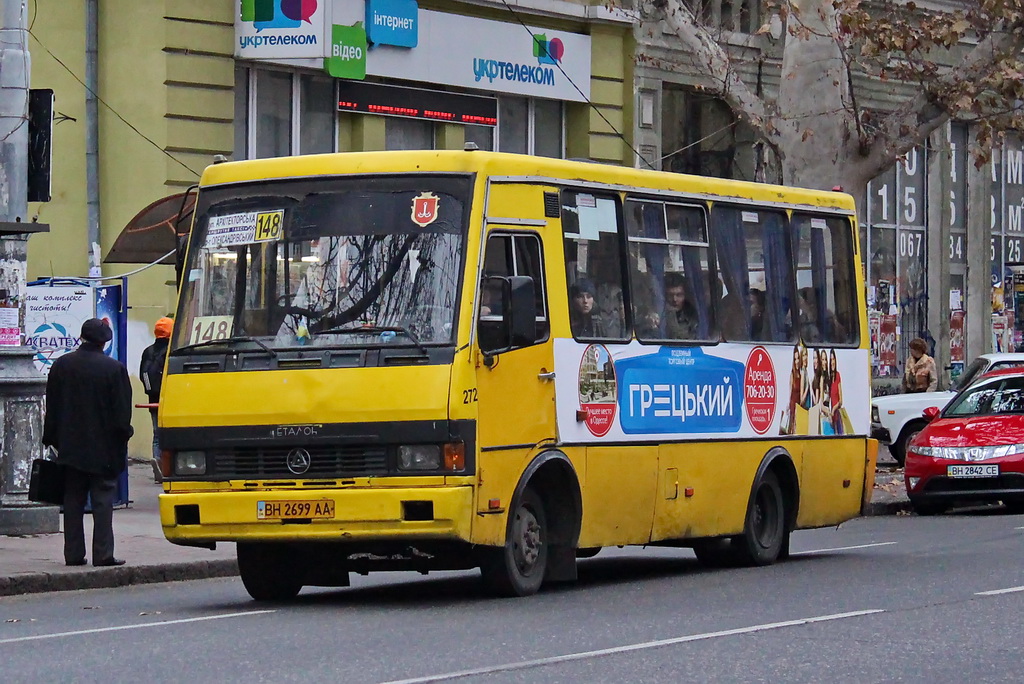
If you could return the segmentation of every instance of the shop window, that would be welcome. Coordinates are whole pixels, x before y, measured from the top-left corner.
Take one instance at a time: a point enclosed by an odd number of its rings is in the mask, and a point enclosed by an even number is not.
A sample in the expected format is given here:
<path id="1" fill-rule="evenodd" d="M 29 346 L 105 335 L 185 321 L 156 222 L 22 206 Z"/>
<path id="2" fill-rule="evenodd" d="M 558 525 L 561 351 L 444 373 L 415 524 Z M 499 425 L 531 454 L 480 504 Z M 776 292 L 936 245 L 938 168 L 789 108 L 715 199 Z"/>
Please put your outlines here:
<path id="1" fill-rule="evenodd" d="M 337 105 L 335 95 L 334 80 L 327 78 L 323 78 L 300 74 L 299 80 L 300 88 L 299 111 L 299 154 L 329 153 L 335 151 L 334 135 Z"/>
<path id="2" fill-rule="evenodd" d="M 336 104 L 334 80 L 316 75 L 265 69 L 238 67 L 235 72 L 235 146 L 234 155 L 236 159 L 261 158 L 331 152 L 336 150 Z"/>
<path id="3" fill-rule="evenodd" d="M 714 301 L 718 288 L 713 285 L 713 271 L 710 267 L 706 211 L 701 207 L 646 200 L 628 200 L 625 205 L 625 220 L 629 243 L 629 271 L 632 313 L 637 339 L 656 341 L 715 341 L 719 339 L 714 310 L 717 305 Z"/>
<path id="4" fill-rule="evenodd" d="M 628 339 L 623 295 L 623 281 L 618 202 L 615 197 L 573 192 L 563 192 L 561 210 L 567 285 L 570 326 L 574 337 L 581 339 Z"/>
<path id="5" fill-rule="evenodd" d="M 385 121 L 385 150 L 434 150 L 434 124 L 429 121 L 392 117 L 387 117 Z"/>
<path id="6" fill-rule="evenodd" d="M 563 157 L 563 116 L 562 103 L 554 101 L 515 97 L 499 97 L 498 151 L 560 158 Z"/>
<path id="7" fill-rule="evenodd" d="M 471 142 L 477 145 L 478 149 L 486 151 L 494 151 L 494 127 L 479 125 L 464 125 L 465 137 L 465 142 Z"/>
<path id="8" fill-rule="evenodd" d="M 726 338 L 782 342 L 794 341 L 798 332 L 793 297 L 795 290 L 793 261 L 785 216 L 782 212 L 721 205 L 714 205 L 710 217 L 721 281 L 727 296 L 734 295 L 739 301 L 738 314 L 742 319 L 740 332 L 732 333 L 726 329 Z M 723 312 L 721 316 L 724 322 L 735 314 Z"/>
<path id="9" fill-rule="evenodd" d="M 834 217 L 818 217 L 796 212 L 793 217 L 796 240 L 796 275 L 801 339 L 808 344 L 852 344 L 858 341 L 857 311 L 853 267 L 847 256 L 853 252 L 852 229 L 848 220 Z"/>
<path id="10" fill-rule="evenodd" d="M 532 154 L 548 157 L 559 158 L 563 157 L 562 124 L 562 105 L 559 101 L 545 100 L 533 100 L 533 147 Z"/>
<path id="11" fill-rule="evenodd" d="M 292 77 L 289 73 L 260 70 L 256 72 L 255 91 L 255 158 L 288 156 L 291 152 L 292 112 Z"/>

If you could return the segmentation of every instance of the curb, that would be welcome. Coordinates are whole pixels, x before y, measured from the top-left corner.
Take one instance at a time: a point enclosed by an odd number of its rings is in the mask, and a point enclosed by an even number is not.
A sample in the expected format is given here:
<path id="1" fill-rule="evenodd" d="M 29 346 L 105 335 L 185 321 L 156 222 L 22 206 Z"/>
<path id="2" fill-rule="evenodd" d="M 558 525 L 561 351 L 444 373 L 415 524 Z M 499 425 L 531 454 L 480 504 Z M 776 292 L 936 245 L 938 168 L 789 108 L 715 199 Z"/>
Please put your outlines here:
<path id="1" fill-rule="evenodd" d="M 907 512 L 912 511 L 909 500 L 895 500 L 897 501 L 877 502 L 870 502 L 864 514 L 866 516 L 896 515 L 902 512 Z"/>
<path id="2" fill-rule="evenodd" d="M 202 561 L 156 565 L 125 566 L 106 568 L 96 568 L 80 572 L 71 571 L 58 573 L 29 573 L 0 578 L 0 597 L 36 593 L 117 587 L 133 585 L 238 576 L 237 560 L 233 559 L 226 560 Z"/>

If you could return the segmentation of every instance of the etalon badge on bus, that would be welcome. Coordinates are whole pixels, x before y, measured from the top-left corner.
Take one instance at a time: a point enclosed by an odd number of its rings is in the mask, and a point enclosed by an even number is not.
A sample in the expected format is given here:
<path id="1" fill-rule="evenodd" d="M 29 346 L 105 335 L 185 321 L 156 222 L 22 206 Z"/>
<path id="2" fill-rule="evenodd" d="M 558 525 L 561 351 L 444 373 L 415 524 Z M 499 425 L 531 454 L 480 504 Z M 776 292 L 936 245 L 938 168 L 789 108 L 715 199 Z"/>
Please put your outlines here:
<path id="1" fill-rule="evenodd" d="M 412 205 L 411 220 L 421 227 L 425 227 L 435 221 L 438 216 L 438 207 L 439 197 L 429 192 L 424 192 L 413 198 Z"/>

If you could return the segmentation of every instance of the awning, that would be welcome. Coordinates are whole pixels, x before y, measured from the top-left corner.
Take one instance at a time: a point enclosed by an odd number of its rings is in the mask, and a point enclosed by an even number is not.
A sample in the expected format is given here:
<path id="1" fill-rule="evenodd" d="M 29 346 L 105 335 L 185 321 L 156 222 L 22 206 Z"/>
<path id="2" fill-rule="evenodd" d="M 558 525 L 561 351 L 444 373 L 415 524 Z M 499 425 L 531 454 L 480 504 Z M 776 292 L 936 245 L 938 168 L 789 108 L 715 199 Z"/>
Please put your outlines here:
<path id="1" fill-rule="evenodd" d="M 196 196 L 195 192 L 174 194 L 155 201 L 138 213 L 122 230 L 104 259 L 104 263 L 153 263 L 177 249 L 179 236 L 186 236 L 190 229 Z M 174 254 L 159 262 L 165 264 L 174 264 Z"/>

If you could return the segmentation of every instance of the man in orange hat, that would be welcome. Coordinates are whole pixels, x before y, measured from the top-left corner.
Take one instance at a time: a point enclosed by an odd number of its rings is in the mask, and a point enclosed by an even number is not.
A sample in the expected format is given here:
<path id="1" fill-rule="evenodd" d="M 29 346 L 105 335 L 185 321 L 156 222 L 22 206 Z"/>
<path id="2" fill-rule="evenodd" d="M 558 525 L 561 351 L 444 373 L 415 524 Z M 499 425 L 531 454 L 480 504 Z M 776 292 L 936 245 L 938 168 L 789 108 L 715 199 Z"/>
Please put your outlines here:
<path id="1" fill-rule="evenodd" d="M 169 346 L 169 340 L 173 327 L 173 320 L 166 316 L 159 319 L 154 327 L 155 342 L 143 351 L 140 367 L 140 378 L 143 383 L 149 402 L 154 404 L 159 402 L 160 391 L 165 363 Z M 162 473 L 160 467 L 160 451 L 158 438 L 157 417 L 157 408 L 150 408 L 153 428 L 153 456 L 152 465 L 154 473 L 154 479 L 156 483 L 162 482 Z"/>

